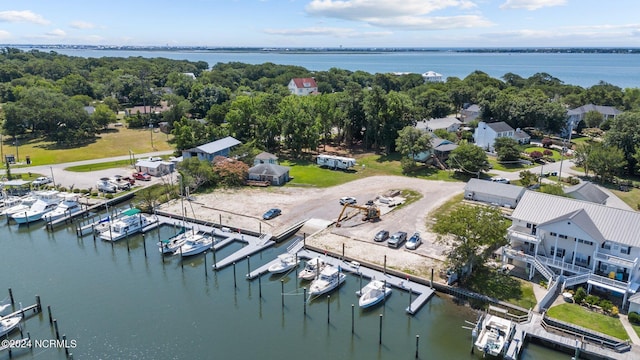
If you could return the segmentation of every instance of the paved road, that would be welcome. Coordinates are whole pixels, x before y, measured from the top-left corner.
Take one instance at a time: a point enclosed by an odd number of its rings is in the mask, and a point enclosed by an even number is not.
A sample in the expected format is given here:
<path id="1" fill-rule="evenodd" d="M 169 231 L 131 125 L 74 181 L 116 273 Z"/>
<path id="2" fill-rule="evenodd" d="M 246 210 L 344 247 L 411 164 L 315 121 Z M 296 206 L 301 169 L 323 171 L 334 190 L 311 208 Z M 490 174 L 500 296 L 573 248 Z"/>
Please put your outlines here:
<path id="1" fill-rule="evenodd" d="M 35 173 L 53 177 L 55 183 L 67 187 L 73 186 L 75 188 L 87 189 L 95 186 L 97 180 L 103 177 L 112 177 L 116 175 L 129 176 L 134 170 L 131 166 L 118 168 L 87 172 L 72 172 L 64 169 L 73 166 L 93 164 L 106 162 L 130 159 L 129 155 L 124 155 L 115 157 L 87 160 L 65 163 L 45 165 L 36 165 L 11 169 L 12 173 Z M 170 155 L 174 151 L 161 151 L 142 154 L 136 154 L 136 159 L 142 159 L 154 156 Z M 6 169 L 2 168 L 0 174 L 4 175 Z"/>

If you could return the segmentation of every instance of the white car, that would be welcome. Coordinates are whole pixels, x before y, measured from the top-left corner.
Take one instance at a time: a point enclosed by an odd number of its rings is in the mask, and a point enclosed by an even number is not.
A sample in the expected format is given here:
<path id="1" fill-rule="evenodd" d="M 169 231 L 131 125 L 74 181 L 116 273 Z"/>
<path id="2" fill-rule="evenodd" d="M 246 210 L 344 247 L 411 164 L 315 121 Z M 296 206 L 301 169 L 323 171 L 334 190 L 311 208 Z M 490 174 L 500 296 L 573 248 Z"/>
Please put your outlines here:
<path id="1" fill-rule="evenodd" d="M 356 204 L 357 201 L 356 198 L 352 197 L 342 197 L 339 202 L 341 204 L 339 205 L 352 204 Z"/>
<path id="2" fill-rule="evenodd" d="M 32 183 L 32 185 L 37 186 L 39 186 L 53 182 L 51 181 L 53 180 L 49 177 L 37 177 Z"/>
<path id="3" fill-rule="evenodd" d="M 495 177 L 491 178 L 492 183 L 493 182 L 497 182 L 506 184 L 510 184 L 510 181 L 508 179 L 500 177 Z"/>

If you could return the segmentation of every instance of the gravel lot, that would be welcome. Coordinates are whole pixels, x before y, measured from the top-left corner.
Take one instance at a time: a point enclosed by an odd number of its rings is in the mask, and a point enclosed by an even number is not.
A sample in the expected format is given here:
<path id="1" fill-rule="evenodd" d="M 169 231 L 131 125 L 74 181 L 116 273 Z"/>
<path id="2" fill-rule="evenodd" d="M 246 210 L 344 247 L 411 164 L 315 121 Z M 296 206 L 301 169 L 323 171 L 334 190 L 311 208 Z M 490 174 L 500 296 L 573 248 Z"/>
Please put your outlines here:
<path id="1" fill-rule="evenodd" d="M 330 188 L 294 187 L 245 188 L 233 190 L 220 190 L 210 194 L 198 195 L 191 201 L 183 202 L 176 200 L 161 206 L 160 210 L 180 215 L 183 205 L 187 212 L 187 216 L 214 223 L 222 222 L 223 226 L 277 234 L 298 221 L 309 219 L 319 219 L 312 224 L 330 223 L 336 220 L 342 208 L 338 200 L 344 196 L 354 196 L 360 205 L 392 189 L 412 189 L 422 194 L 422 198 L 409 205 L 391 209 L 381 208 L 381 221 L 373 223 L 362 222 L 359 215 L 343 222 L 341 227 L 331 226 L 307 238 L 307 244 L 338 253 L 342 253 L 342 244 L 345 244 L 345 256 L 382 265 L 386 254 L 387 266 L 417 275 L 427 276 L 431 268 L 440 268 L 444 259 L 442 245 L 435 243 L 436 235 L 427 231 L 425 222 L 428 214 L 450 198 L 463 191 L 465 183 L 432 181 L 393 176 L 377 176 L 358 180 Z M 381 228 L 391 232 L 406 231 L 409 237 L 415 231 L 421 232 L 423 243 L 415 252 L 404 248 L 394 249 L 388 248 L 385 243 L 375 243 L 372 238 Z M 282 215 L 270 220 L 262 220 L 262 214 L 271 207 L 282 208 Z M 315 232 L 313 226 L 304 226 L 303 231 L 310 233 Z"/>

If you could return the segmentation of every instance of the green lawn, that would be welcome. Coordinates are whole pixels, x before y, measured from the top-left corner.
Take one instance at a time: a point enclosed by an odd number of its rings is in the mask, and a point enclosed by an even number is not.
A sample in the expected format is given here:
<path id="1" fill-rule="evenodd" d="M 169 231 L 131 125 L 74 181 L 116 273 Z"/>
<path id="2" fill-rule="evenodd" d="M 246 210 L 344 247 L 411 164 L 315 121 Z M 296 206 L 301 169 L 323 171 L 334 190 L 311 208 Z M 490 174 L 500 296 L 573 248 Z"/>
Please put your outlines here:
<path id="1" fill-rule="evenodd" d="M 465 287 L 471 290 L 521 307 L 527 309 L 535 307 L 537 301 L 534 294 L 532 284 L 521 279 L 500 273 L 495 270 L 486 268 L 475 269 L 472 276 L 465 281 Z"/>
<path id="2" fill-rule="evenodd" d="M 62 148 L 51 142 L 45 141 L 41 138 L 26 140 L 20 140 L 18 148 L 11 146 L 12 140 L 5 136 L 3 142 L 3 154 L 14 154 L 18 153 L 20 162 L 24 162 L 28 155 L 33 165 L 43 165 L 77 161 L 116 156 L 129 155 L 130 151 L 136 154 L 164 150 L 171 150 L 175 147 L 168 143 L 169 137 L 159 132 L 153 134 L 153 148 L 151 144 L 151 132 L 147 130 L 122 128 L 108 130 L 98 135 L 94 142 L 76 148 Z"/>
<path id="3" fill-rule="evenodd" d="M 528 165 L 530 166 L 520 163 L 502 163 L 498 162 L 496 158 L 492 157 L 489 157 L 489 162 L 491 165 L 493 170 L 505 171 L 510 172 L 514 172 L 519 171 L 533 167 L 533 165 Z"/>
<path id="4" fill-rule="evenodd" d="M 69 171 L 80 172 L 86 172 L 102 170 L 130 166 L 131 162 L 128 160 L 120 160 L 118 161 L 105 162 L 92 164 L 74 166 L 65 168 L 65 170 Z"/>
<path id="5" fill-rule="evenodd" d="M 547 315 L 553 318 L 570 323 L 599 332 L 609 335 L 622 340 L 628 339 L 628 335 L 618 318 L 594 312 L 576 304 L 567 303 L 552 307 L 547 311 Z"/>
<path id="6" fill-rule="evenodd" d="M 640 209 L 640 189 L 633 188 L 628 192 L 618 190 L 608 189 L 617 196 L 633 209 Z"/>

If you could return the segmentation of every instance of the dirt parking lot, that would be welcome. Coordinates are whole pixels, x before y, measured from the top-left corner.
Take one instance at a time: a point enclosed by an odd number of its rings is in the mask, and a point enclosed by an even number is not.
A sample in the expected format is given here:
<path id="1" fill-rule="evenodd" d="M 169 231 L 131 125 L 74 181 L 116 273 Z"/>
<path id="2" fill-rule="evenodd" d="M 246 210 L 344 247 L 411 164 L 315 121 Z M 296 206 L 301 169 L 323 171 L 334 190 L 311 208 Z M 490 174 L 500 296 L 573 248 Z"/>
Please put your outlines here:
<path id="1" fill-rule="evenodd" d="M 463 191 L 465 183 L 453 182 L 431 181 L 395 176 L 377 176 L 358 180 L 330 188 L 297 187 L 293 186 L 260 188 L 246 188 L 231 190 L 218 190 L 210 194 L 198 195 L 191 201 L 176 200 L 161 206 L 160 210 L 180 215 L 186 208 L 187 216 L 233 228 L 239 228 L 266 233 L 278 234 L 296 222 L 309 219 L 320 219 L 314 224 L 335 222 L 342 208 L 338 200 L 344 196 L 354 196 L 360 205 L 392 189 L 411 189 L 420 193 L 423 197 L 415 202 L 388 212 L 383 208 L 380 221 L 373 223 L 361 221 L 361 216 L 356 216 L 342 224 L 339 228 L 332 225 L 326 229 L 307 237 L 307 243 L 340 254 L 344 243 L 346 256 L 382 265 L 386 254 L 387 266 L 417 275 L 427 276 L 431 268 L 440 268 L 444 259 L 442 245 L 435 242 L 437 236 L 427 231 L 425 222 L 428 214 L 450 198 Z M 403 248 L 395 249 L 388 248 L 385 243 L 375 243 L 372 238 L 381 228 L 390 231 L 406 231 L 410 237 L 416 231 L 421 233 L 423 244 L 415 251 Z M 271 220 L 262 220 L 262 213 L 273 207 L 280 208 L 283 214 Z M 305 231 L 314 232 L 313 226 L 306 226 Z"/>

